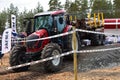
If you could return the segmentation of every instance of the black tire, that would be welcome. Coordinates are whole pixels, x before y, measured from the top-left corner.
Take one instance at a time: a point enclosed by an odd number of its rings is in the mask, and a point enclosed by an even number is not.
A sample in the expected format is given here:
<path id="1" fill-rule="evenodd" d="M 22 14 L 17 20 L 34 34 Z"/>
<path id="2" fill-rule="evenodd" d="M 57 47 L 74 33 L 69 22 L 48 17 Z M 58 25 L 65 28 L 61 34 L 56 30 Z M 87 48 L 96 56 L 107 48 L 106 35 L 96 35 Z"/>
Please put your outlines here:
<path id="1" fill-rule="evenodd" d="M 91 34 L 91 45 L 94 46 L 98 46 L 106 44 L 105 43 L 105 35 L 99 34 Z"/>
<path id="2" fill-rule="evenodd" d="M 42 59 L 50 57 L 57 55 L 58 55 L 62 54 L 62 50 L 61 50 L 59 45 L 54 43 L 50 43 L 46 45 L 43 50 L 41 56 Z M 43 63 L 43 66 L 46 72 L 56 72 L 62 69 L 63 59 L 63 57 L 61 57 L 59 58 L 47 61 Z M 56 60 L 58 60 L 58 63 L 57 61 L 55 65 L 54 61 Z"/>
<path id="3" fill-rule="evenodd" d="M 26 47 L 22 46 L 14 46 L 11 51 L 10 56 L 10 62 L 9 60 L 10 66 L 14 66 L 26 63 L 28 62 L 26 55 L 25 56 L 26 51 Z M 31 66 L 26 66 L 22 67 L 13 69 L 13 71 L 17 72 L 24 71 L 29 70 L 27 69 Z"/>
<path id="4" fill-rule="evenodd" d="M 100 35 L 98 34 L 91 34 L 91 45 L 94 46 L 98 46 L 102 44 L 102 42 L 100 38 Z"/>
<path id="5" fill-rule="evenodd" d="M 102 41 L 101 45 L 105 45 L 105 35 L 101 35 L 101 43 Z"/>

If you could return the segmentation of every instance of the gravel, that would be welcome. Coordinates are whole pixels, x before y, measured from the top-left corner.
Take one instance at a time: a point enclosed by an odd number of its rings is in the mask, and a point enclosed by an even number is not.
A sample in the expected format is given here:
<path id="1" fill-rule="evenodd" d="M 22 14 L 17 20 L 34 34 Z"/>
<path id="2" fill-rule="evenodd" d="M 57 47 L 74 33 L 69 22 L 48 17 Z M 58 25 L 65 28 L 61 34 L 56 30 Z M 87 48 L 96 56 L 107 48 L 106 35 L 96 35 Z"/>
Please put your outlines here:
<path id="1" fill-rule="evenodd" d="M 78 80 L 118 80 L 120 77 L 120 59 L 120 50 L 113 50 L 115 51 L 110 51 L 100 52 L 90 53 L 78 54 Z M 30 67 L 29 71 L 24 72 L 20 72 L 16 73 L 11 70 L 9 71 L 2 71 L 5 67 L 9 66 L 8 61 L 9 63 L 9 54 L 5 54 L 2 61 L 5 64 L 0 65 L 0 79 L 5 80 L 74 80 L 73 66 L 73 62 L 74 61 L 65 59 L 64 61 L 64 65 L 62 70 L 58 72 L 54 73 L 45 73 L 41 64 L 37 64 Z M 116 47 L 120 47 L 120 45 L 118 44 L 113 44 L 115 45 L 100 46 L 92 47 L 94 46 L 83 47 L 82 50 L 93 49 L 102 49 Z"/>

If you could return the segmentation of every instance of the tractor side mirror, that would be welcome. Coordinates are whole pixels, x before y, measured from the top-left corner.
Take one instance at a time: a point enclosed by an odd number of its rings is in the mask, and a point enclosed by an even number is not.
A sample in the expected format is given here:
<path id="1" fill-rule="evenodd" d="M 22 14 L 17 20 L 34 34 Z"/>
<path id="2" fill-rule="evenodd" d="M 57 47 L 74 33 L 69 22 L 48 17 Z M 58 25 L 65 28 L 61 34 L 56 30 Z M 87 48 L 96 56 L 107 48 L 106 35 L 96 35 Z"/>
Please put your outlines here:
<path id="1" fill-rule="evenodd" d="M 26 31 L 27 35 L 31 34 L 32 30 L 32 24 L 31 20 L 28 20 L 26 23 Z"/>

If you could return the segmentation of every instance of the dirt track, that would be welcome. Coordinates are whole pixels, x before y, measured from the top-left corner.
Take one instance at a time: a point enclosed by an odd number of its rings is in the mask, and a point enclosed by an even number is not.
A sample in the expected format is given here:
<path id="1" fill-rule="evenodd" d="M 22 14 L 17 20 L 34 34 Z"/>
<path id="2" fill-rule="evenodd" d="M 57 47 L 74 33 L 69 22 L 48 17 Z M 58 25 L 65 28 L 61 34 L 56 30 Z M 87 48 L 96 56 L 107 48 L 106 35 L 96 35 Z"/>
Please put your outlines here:
<path id="1" fill-rule="evenodd" d="M 78 61 L 78 80 L 120 80 L 120 66 L 120 50 L 116 50 L 112 51 L 100 52 L 95 53 L 91 53 L 79 54 Z M 3 71 L 5 72 L 0 71 L 0 80 L 74 80 L 73 67 L 73 62 L 68 60 L 64 60 L 64 65 L 62 70 L 56 73 L 45 73 L 41 64 L 37 64 L 33 66 L 30 67 L 29 71 L 23 72 L 15 73 L 11 70 L 12 71 Z M 94 47 L 87 47 L 82 49 L 97 49 L 101 48 L 105 49 L 106 48 L 120 46 L 119 44 L 115 44 L 117 45 L 102 46 Z M 9 62 L 8 59 L 9 56 L 10 55 L 6 54 L 3 59 L 4 64 L 2 65 L 0 65 L 0 70 L 5 67 L 10 65 L 7 63 Z"/>

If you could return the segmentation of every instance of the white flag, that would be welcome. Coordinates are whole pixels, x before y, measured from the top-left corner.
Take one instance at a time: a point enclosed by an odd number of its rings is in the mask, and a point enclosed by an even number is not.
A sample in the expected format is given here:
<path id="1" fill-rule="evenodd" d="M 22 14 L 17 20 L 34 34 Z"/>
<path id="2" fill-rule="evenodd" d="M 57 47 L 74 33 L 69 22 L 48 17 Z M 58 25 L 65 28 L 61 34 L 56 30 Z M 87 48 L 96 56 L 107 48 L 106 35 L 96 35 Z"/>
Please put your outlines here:
<path id="1" fill-rule="evenodd" d="M 4 31 L 2 37 L 2 54 L 9 52 L 11 49 L 11 34 L 12 36 L 11 32 L 12 34 L 12 30 L 13 29 L 9 28 L 5 30 Z"/>
<path id="2" fill-rule="evenodd" d="M 15 43 L 13 42 L 15 41 L 17 37 L 16 26 L 16 16 L 12 14 L 11 15 L 11 22 L 12 34 L 12 43 Z M 13 45 L 15 44 L 11 44 Z"/>
<path id="3" fill-rule="evenodd" d="M 15 33 L 16 33 L 16 16 L 12 14 L 11 17 L 11 24 L 12 32 Z"/>

